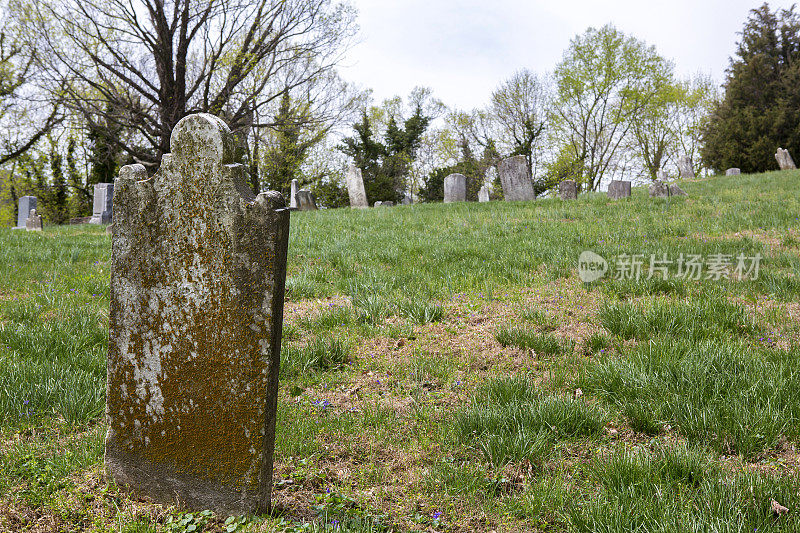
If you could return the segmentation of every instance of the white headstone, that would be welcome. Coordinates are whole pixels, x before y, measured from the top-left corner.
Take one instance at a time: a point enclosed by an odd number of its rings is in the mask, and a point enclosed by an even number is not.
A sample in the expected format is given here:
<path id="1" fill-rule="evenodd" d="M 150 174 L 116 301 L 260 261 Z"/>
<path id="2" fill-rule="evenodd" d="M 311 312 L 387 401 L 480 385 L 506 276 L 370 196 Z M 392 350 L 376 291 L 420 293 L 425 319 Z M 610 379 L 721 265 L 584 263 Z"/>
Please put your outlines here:
<path id="1" fill-rule="evenodd" d="M 368 208 L 369 206 L 365 190 L 362 173 L 361 169 L 353 164 L 351 164 L 346 175 L 346 183 L 351 207 L 358 208 Z"/>

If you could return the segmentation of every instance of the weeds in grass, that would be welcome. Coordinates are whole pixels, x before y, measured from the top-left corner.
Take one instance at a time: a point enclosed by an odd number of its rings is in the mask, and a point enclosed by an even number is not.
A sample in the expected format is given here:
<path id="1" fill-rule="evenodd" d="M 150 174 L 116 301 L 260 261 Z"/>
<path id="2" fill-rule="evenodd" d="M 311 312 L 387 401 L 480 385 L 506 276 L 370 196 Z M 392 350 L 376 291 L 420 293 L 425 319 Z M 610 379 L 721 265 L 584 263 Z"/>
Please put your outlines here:
<path id="1" fill-rule="evenodd" d="M 586 341 L 584 351 L 586 355 L 590 355 L 598 353 L 607 349 L 611 346 L 612 341 L 607 335 L 600 333 L 593 333 Z"/>
<path id="2" fill-rule="evenodd" d="M 331 306 L 325 308 L 317 314 L 311 317 L 306 317 L 299 322 L 305 329 L 327 331 L 341 327 L 346 327 L 352 324 L 355 317 L 352 309 L 348 307 L 338 306 Z"/>
<path id="3" fill-rule="evenodd" d="M 540 467 L 550 456 L 559 440 L 598 436 L 607 420 L 607 416 L 602 410 L 579 399 L 565 398 L 540 391 L 534 382 L 525 377 L 495 379 L 481 388 L 469 406 L 456 412 L 454 426 L 457 441 L 480 452 L 487 462 L 498 468 L 512 461 L 527 460 Z"/>
<path id="4" fill-rule="evenodd" d="M 510 328 L 506 327 L 499 330 L 495 335 L 498 342 L 504 346 L 515 346 L 522 349 L 528 350 L 532 350 L 538 355 L 549 355 L 571 354 L 574 348 L 574 341 L 567 339 L 562 339 L 553 334 L 543 333 L 534 330 L 517 328 L 516 327 Z"/>
<path id="5" fill-rule="evenodd" d="M 800 351 L 756 349 L 742 341 L 713 339 L 694 343 L 687 340 L 658 338 L 631 351 L 588 366 L 580 380 L 582 390 L 600 395 L 621 409 L 635 429 L 650 434 L 659 433 L 665 424 L 674 426 L 691 441 L 707 444 L 722 453 L 738 453 L 748 458 L 754 458 L 775 447 L 783 436 L 793 438 L 800 435 Z"/>
<path id="6" fill-rule="evenodd" d="M 444 316 L 444 310 L 440 305 L 425 301 L 409 300 L 399 304 L 398 308 L 400 315 L 412 321 L 417 324 L 422 325 L 440 321 Z"/>
<path id="7" fill-rule="evenodd" d="M 520 318 L 528 322 L 530 322 L 536 325 L 544 332 L 551 332 L 556 330 L 558 326 L 558 322 L 555 318 L 550 316 L 539 310 L 533 309 L 525 309 L 520 314 Z"/>
<path id="8" fill-rule="evenodd" d="M 311 372 L 317 372 L 338 369 L 348 363 L 349 345 L 337 338 L 320 338 L 315 339 L 307 345 L 299 347 L 289 345 L 282 352 L 280 371 L 282 377 L 286 377 L 307 374 Z"/>
<path id="9" fill-rule="evenodd" d="M 697 342 L 710 338 L 726 338 L 732 335 L 751 336 L 759 332 L 759 327 L 748 315 L 744 308 L 719 297 L 707 297 L 686 302 L 658 299 L 644 306 L 632 303 L 613 303 L 605 305 L 600 312 L 600 318 L 604 327 L 614 334 L 626 339 L 646 340 L 659 335 L 665 335 L 677 338 L 687 338 Z"/>

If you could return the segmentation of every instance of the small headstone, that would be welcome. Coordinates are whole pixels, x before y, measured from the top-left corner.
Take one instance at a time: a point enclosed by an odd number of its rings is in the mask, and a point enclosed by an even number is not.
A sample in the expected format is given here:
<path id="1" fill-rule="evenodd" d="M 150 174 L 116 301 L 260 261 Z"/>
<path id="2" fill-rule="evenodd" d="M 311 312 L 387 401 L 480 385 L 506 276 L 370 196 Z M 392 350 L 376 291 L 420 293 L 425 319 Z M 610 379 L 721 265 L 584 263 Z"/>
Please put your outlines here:
<path id="1" fill-rule="evenodd" d="M 685 155 L 679 158 L 678 163 L 680 174 L 681 179 L 694 179 L 695 177 L 691 158 Z"/>
<path id="2" fill-rule="evenodd" d="M 117 182 L 112 250 L 110 323 L 106 417 L 109 425 L 104 462 L 117 483 L 155 502 L 211 510 L 224 516 L 264 512 L 270 507 L 278 378 L 290 213 L 281 194 L 273 191 L 253 195 L 247 184 L 247 168 L 235 160 L 235 140 L 225 123 L 211 114 L 194 114 L 181 119 L 170 136 L 171 153 L 163 156 L 160 170 L 149 180 L 142 164 L 122 167 Z"/>
<path id="3" fill-rule="evenodd" d="M 575 180 L 564 180 L 559 183 L 559 195 L 562 200 L 572 200 L 577 199 L 577 186 Z"/>
<path id="4" fill-rule="evenodd" d="M 498 166 L 498 172 L 503 190 L 504 197 L 505 201 L 528 201 L 536 199 L 532 181 L 528 171 L 526 159 L 524 156 L 514 156 L 505 159 L 500 162 Z"/>
<path id="5" fill-rule="evenodd" d="M 465 175 L 456 173 L 447 176 L 444 180 L 444 203 L 462 202 L 466 201 L 466 192 L 467 182 Z"/>
<path id="6" fill-rule="evenodd" d="M 17 228 L 21 229 L 26 227 L 26 222 L 29 216 L 31 210 L 37 209 L 37 197 L 33 196 L 24 196 L 19 198 L 18 207 L 18 211 Z"/>
<path id="7" fill-rule="evenodd" d="M 302 189 L 297 192 L 295 196 L 297 204 L 297 209 L 301 211 L 318 210 L 316 203 L 314 195 L 310 190 Z"/>
<path id="8" fill-rule="evenodd" d="M 374 207 L 392 207 L 394 206 L 394 202 L 390 201 L 377 201 L 374 203 Z"/>
<path id="9" fill-rule="evenodd" d="M 31 209 L 28 217 L 25 224 L 26 231 L 43 231 L 43 221 L 41 216 L 37 214 L 36 209 Z"/>
<path id="10" fill-rule="evenodd" d="M 797 168 L 791 156 L 787 150 L 779 147 L 776 152 L 775 157 L 778 163 L 781 170 L 792 170 Z"/>
<path id="11" fill-rule="evenodd" d="M 411 205 L 413 204 L 413 200 L 412 196 L 408 193 L 405 193 L 402 201 L 402 205 Z"/>
<path id="12" fill-rule="evenodd" d="M 99 183 L 94 185 L 93 213 L 90 224 L 107 224 L 112 221 L 114 185 L 113 183 Z"/>
<path id="13" fill-rule="evenodd" d="M 661 180 L 657 180 L 649 186 L 649 197 L 656 197 L 665 198 L 670 196 L 670 190 L 668 184 Z"/>
<path id="14" fill-rule="evenodd" d="M 490 194 L 488 189 L 486 186 L 482 186 L 478 194 L 478 201 L 482 203 L 491 201 L 490 200 Z"/>
<path id="15" fill-rule="evenodd" d="M 298 209 L 297 195 L 299 188 L 298 179 L 292 179 L 290 186 L 290 202 L 289 209 Z"/>
<path id="16" fill-rule="evenodd" d="M 346 183 L 351 207 L 356 208 L 368 208 L 369 206 L 365 190 L 361 169 L 356 166 L 351 164 L 346 175 Z"/>
<path id="17" fill-rule="evenodd" d="M 740 169 L 738 168 L 730 168 L 726 170 L 725 175 L 727 176 L 736 175 L 740 175 L 741 173 Z"/>
<path id="18" fill-rule="evenodd" d="M 673 184 L 669 186 L 670 196 L 688 196 L 688 194 L 681 188 L 677 185 Z"/>
<path id="19" fill-rule="evenodd" d="M 631 181 L 613 180 L 609 184 L 607 194 L 608 198 L 616 200 L 617 199 L 625 198 L 631 196 Z"/>

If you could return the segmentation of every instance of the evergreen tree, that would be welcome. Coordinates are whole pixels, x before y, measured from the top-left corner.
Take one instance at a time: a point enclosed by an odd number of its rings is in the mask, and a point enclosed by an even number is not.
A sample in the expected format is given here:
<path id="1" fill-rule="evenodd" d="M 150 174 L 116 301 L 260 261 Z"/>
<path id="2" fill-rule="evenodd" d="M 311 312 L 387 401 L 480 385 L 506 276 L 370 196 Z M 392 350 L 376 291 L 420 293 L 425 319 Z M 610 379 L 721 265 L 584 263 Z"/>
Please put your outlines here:
<path id="1" fill-rule="evenodd" d="M 777 147 L 787 148 L 794 157 L 800 156 L 800 63 L 800 19 L 793 8 L 772 12 L 765 2 L 761 7 L 752 10 L 742 32 L 742 36 L 727 72 L 724 97 L 715 107 L 704 130 L 702 156 L 707 166 L 718 171 L 737 166 L 744 172 L 759 172 L 778 168 L 774 157 Z"/>
<path id="2" fill-rule="evenodd" d="M 91 167 L 90 174 L 87 185 L 92 185 L 98 183 L 113 183 L 118 173 L 120 165 L 121 151 L 118 138 L 123 132 L 114 120 L 114 110 L 110 103 L 107 103 L 104 115 L 99 117 L 94 121 L 90 121 L 88 125 L 88 138 L 91 148 L 89 159 Z"/>
<path id="3" fill-rule="evenodd" d="M 68 179 L 68 184 L 71 191 L 68 204 L 70 218 L 84 217 L 92 214 L 92 195 L 93 193 L 85 183 L 84 176 L 79 172 L 75 158 L 76 144 L 75 138 L 71 136 L 68 141 L 66 159 Z"/>
<path id="4" fill-rule="evenodd" d="M 51 141 L 51 147 L 49 159 L 51 175 L 50 183 L 47 187 L 46 196 L 45 212 L 50 222 L 56 224 L 62 224 L 68 221 L 69 216 L 68 199 L 68 192 L 67 185 L 63 170 L 63 156 L 59 151 L 56 143 Z"/>

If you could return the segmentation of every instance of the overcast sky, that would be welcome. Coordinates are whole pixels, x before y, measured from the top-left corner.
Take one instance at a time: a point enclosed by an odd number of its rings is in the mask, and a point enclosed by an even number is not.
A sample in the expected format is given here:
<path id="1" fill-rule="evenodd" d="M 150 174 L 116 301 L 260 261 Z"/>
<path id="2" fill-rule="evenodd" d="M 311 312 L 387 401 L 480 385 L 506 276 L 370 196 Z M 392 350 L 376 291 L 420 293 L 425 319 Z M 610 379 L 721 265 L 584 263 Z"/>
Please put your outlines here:
<path id="1" fill-rule="evenodd" d="M 697 72 L 711 74 L 720 84 L 750 9 L 760 6 L 763 2 L 742 0 L 492 0 L 351 0 L 359 11 L 360 41 L 348 52 L 342 74 L 347 79 L 374 91 L 375 103 L 395 95 L 406 96 L 413 87 L 420 85 L 432 88 L 434 95 L 449 106 L 467 110 L 484 105 L 495 86 L 522 67 L 538 73 L 550 72 L 559 61 L 571 38 L 587 29 L 611 23 L 624 32 L 655 46 L 661 55 L 673 61 L 678 74 L 684 76 Z M 792 0 L 774 0 L 769 2 L 772 9 L 791 6 Z"/>

